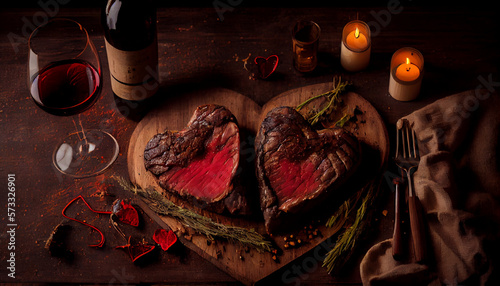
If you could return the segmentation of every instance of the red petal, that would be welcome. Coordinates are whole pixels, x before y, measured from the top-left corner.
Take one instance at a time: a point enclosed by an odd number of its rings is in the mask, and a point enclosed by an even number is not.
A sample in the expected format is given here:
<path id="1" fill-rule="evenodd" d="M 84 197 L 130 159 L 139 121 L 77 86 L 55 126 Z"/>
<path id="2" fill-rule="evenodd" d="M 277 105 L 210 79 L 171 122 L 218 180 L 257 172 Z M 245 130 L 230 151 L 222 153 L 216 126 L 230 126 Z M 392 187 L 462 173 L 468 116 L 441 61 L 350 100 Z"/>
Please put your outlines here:
<path id="1" fill-rule="evenodd" d="M 139 225 L 139 218 L 137 210 L 129 203 L 127 203 L 122 200 L 120 203 L 120 207 L 118 209 L 115 214 L 118 217 L 119 221 L 136 227 Z"/>
<path id="2" fill-rule="evenodd" d="M 153 236 L 153 240 L 160 245 L 163 250 L 166 251 L 177 241 L 177 237 L 173 231 L 171 230 L 168 231 L 164 229 L 157 229 L 154 234 Z"/>

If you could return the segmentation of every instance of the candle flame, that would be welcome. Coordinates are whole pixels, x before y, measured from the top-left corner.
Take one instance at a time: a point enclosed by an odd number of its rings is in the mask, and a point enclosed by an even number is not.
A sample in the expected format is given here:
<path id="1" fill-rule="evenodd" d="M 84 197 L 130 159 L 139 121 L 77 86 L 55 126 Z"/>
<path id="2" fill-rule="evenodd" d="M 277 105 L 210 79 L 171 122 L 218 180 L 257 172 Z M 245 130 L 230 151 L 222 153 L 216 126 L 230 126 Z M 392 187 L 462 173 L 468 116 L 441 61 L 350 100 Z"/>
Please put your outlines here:
<path id="1" fill-rule="evenodd" d="M 408 58 L 406 58 L 406 64 L 410 64 L 410 59 Z"/>
<path id="2" fill-rule="evenodd" d="M 354 34 L 355 38 L 359 38 L 359 33 L 360 35 L 359 30 L 356 26 L 355 34 L 354 32 Z"/>

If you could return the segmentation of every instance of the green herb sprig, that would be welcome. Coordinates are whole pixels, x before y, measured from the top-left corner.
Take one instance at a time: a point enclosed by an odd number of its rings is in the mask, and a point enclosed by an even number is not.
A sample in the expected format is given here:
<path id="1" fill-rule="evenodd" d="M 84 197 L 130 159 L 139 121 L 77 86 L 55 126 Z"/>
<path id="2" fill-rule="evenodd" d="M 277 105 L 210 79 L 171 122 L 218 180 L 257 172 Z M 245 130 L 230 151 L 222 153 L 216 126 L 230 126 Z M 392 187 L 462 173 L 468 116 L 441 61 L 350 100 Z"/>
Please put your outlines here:
<path id="1" fill-rule="evenodd" d="M 148 207 L 159 215 L 164 215 L 173 217 L 185 226 L 190 228 L 199 233 L 205 235 L 208 239 L 213 240 L 217 238 L 223 239 L 228 241 L 240 243 L 241 245 L 251 247 L 260 251 L 264 251 L 271 252 L 273 249 L 272 242 L 266 239 L 260 234 L 254 230 L 245 228 L 227 225 L 215 222 L 209 218 L 182 207 L 178 206 L 164 197 L 163 195 L 152 188 L 143 189 L 134 185 L 122 177 L 113 177 L 120 185 L 123 189 L 127 190 L 148 200 Z"/>
<path id="2" fill-rule="evenodd" d="M 353 211 L 357 208 L 356 214 L 352 225 L 346 228 L 344 232 L 340 234 L 335 245 L 327 254 L 323 262 L 323 266 L 330 273 L 342 266 L 348 259 L 352 253 L 362 233 L 368 228 L 369 222 L 367 218 L 369 211 L 373 205 L 380 184 L 379 180 L 373 180 L 346 201 L 330 218 L 325 225 L 328 227 L 335 227 L 335 229 L 339 229 L 343 227 L 350 218 Z M 358 204 L 361 198 L 361 202 L 358 206 Z"/>
<path id="3" fill-rule="evenodd" d="M 311 102 L 317 99 L 322 97 L 326 98 L 327 102 L 319 111 L 313 111 L 312 114 L 308 115 L 306 119 L 311 125 L 314 125 L 320 121 L 324 119 L 330 114 L 337 110 L 340 102 L 340 95 L 346 92 L 351 85 L 351 83 L 347 81 L 343 81 L 339 76 L 337 81 L 337 76 L 333 82 L 333 89 L 329 91 L 312 97 L 306 100 L 297 106 L 295 110 L 299 111 L 305 106 Z M 345 115 L 344 115 L 341 120 L 346 120 Z"/>

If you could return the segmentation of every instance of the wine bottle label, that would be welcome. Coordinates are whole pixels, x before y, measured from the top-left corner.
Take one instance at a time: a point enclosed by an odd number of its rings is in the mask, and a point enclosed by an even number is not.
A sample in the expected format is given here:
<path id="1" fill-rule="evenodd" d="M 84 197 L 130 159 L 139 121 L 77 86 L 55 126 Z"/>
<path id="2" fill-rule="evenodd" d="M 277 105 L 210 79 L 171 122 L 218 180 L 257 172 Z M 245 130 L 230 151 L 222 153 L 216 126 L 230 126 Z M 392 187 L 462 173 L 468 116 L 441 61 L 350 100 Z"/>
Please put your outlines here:
<path id="1" fill-rule="evenodd" d="M 158 48 L 156 38 L 151 45 L 141 50 L 135 51 L 126 51 L 120 50 L 114 47 L 105 39 L 112 89 L 115 94 L 120 97 L 129 100 L 142 100 L 155 94 L 159 87 L 158 62 Z"/>

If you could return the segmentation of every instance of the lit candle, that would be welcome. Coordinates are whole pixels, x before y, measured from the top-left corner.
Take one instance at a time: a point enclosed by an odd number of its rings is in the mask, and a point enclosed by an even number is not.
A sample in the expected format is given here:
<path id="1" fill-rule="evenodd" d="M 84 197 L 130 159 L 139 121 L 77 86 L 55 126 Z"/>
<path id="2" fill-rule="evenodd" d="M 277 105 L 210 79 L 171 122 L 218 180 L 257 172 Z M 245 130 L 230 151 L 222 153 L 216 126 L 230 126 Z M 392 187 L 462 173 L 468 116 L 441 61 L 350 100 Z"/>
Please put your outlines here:
<path id="1" fill-rule="evenodd" d="M 340 55 L 341 64 L 345 70 L 353 72 L 359 71 L 365 69 L 369 63 L 371 50 L 370 29 L 366 23 L 361 21 L 356 20 L 348 23 L 343 29 L 341 45 L 341 57 Z"/>
<path id="2" fill-rule="evenodd" d="M 420 91 L 422 79 L 422 75 L 424 60 L 422 55 L 417 49 L 406 47 L 401 49 L 400 49 L 393 54 L 391 61 L 389 88 L 389 94 L 398 101 L 408 101 L 416 99 Z"/>
<path id="3" fill-rule="evenodd" d="M 346 45 L 350 48 L 354 50 L 364 50 L 367 48 L 368 44 L 367 38 L 364 34 L 359 32 L 359 28 L 357 27 L 356 26 L 356 30 L 349 33 L 346 39 Z"/>
<path id="4" fill-rule="evenodd" d="M 409 58 L 406 58 L 406 62 L 402 64 L 399 65 L 396 70 L 395 76 L 399 79 L 403 81 L 407 81 L 407 82 L 416 80 L 420 75 L 420 71 L 418 67 L 415 65 L 411 63 Z"/>

